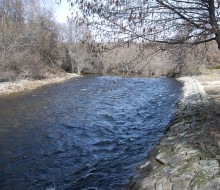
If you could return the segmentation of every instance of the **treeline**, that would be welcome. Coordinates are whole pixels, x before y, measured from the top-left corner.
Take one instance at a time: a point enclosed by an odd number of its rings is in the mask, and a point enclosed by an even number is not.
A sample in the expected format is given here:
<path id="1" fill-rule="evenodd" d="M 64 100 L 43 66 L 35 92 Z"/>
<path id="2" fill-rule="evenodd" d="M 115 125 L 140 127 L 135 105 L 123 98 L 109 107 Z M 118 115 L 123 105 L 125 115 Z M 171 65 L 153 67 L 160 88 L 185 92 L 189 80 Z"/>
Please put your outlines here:
<path id="1" fill-rule="evenodd" d="M 26 78 L 41 79 L 47 77 L 52 74 L 62 73 L 63 71 L 72 72 L 81 72 L 84 68 L 86 63 L 95 68 L 99 72 L 100 65 L 96 65 L 100 63 L 97 59 L 97 56 L 91 51 L 88 40 L 89 34 L 85 29 L 76 27 L 72 19 L 69 19 L 65 25 L 57 22 L 54 14 L 54 10 L 41 1 L 41 3 L 37 0 L 0 0 L 0 81 L 14 80 L 20 78 Z"/>
<path id="2" fill-rule="evenodd" d="M 216 51 L 213 45 L 208 45 L 212 51 L 207 57 L 207 46 L 201 47 L 189 47 L 182 45 L 171 46 L 156 44 L 148 44 L 124 42 L 120 44 L 111 42 L 98 43 L 94 41 L 92 35 L 86 27 L 75 25 L 74 18 L 69 18 L 66 24 L 62 24 L 58 23 L 55 18 L 53 6 L 47 5 L 48 1 L 28 0 L 0 0 L 0 82 L 25 78 L 41 79 L 66 72 L 85 73 L 114 73 L 119 74 L 124 73 L 128 74 L 161 75 L 176 76 L 184 72 L 193 71 L 197 72 L 201 63 L 213 62 L 213 55 L 219 55 Z M 219 60 L 217 56 L 216 60 Z"/>

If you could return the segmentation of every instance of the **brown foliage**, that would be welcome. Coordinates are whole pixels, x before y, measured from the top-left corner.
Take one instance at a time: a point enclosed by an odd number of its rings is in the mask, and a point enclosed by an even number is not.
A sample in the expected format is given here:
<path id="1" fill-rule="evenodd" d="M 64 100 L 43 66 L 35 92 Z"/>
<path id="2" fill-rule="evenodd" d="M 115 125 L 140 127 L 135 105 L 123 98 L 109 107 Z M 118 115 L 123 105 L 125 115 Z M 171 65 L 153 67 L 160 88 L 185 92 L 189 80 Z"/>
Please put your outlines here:
<path id="1" fill-rule="evenodd" d="M 43 7 L 38 6 L 37 1 L 33 0 L 32 1 L 16 0 L 0 0 L 0 31 L 1 29 L 0 38 L 0 68 L 10 73 L 14 73 L 12 78 L 20 77 L 27 77 L 37 79 L 41 79 L 45 77 L 45 73 L 48 69 L 48 66 L 53 66 L 58 64 L 59 56 L 59 45 L 62 41 L 59 41 L 59 26 L 56 22 L 53 14 L 50 10 Z M 1 74 L 0 78 L 5 78 L 7 76 L 9 81 L 11 78 L 11 76 Z"/>

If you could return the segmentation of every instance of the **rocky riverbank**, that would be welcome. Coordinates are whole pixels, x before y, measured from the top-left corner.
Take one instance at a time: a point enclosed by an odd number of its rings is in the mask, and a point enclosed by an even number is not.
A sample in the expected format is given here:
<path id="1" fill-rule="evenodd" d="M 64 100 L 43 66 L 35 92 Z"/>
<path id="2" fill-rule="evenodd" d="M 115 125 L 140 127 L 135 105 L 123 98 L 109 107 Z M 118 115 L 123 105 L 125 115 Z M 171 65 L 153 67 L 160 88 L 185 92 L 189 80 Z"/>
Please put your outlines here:
<path id="1" fill-rule="evenodd" d="M 12 94 L 18 93 L 22 93 L 30 91 L 43 86 L 46 85 L 57 83 L 60 83 L 73 78 L 78 77 L 80 76 L 76 74 L 70 74 L 66 73 L 65 75 L 55 77 L 51 77 L 46 79 L 40 80 L 27 80 L 29 79 L 15 81 L 13 82 L 4 82 L 0 83 L 0 96 Z"/>
<path id="2" fill-rule="evenodd" d="M 219 120 L 220 112 L 220 81 L 219 74 L 215 75 L 192 77 L 185 77 L 178 79 L 184 82 L 184 92 L 180 102 L 177 106 L 176 116 L 170 124 L 166 134 L 165 135 L 156 146 L 149 156 L 145 164 L 139 167 L 139 171 L 140 175 L 131 183 L 130 189 L 135 190 L 195 190 L 220 190 L 220 169 L 219 165 L 220 157 L 220 124 Z"/>

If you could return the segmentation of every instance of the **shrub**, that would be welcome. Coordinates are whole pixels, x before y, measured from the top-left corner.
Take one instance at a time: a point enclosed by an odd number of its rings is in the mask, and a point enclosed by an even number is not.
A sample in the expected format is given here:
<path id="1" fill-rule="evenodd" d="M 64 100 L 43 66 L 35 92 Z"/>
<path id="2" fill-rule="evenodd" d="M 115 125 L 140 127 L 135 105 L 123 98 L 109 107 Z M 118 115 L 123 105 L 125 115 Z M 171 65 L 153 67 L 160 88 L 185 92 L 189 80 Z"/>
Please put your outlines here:
<path id="1" fill-rule="evenodd" d="M 17 76 L 24 78 L 42 79 L 45 78 L 45 72 L 46 74 L 47 67 L 43 62 L 41 58 L 37 53 L 33 53 L 29 50 L 24 50 L 15 53 L 12 55 L 10 60 L 8 64 L 6 65 L 7 69 L 11 70 L 16 73 L 17 73 Z"/>

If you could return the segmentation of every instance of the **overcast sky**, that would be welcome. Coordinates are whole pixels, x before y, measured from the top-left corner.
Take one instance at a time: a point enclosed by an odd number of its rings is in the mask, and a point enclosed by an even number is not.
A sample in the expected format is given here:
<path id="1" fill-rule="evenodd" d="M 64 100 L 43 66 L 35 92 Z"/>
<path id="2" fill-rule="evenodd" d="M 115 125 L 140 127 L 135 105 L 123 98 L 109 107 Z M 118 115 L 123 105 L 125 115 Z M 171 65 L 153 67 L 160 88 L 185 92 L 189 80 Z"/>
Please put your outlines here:
<path id="1" fill-rule="evenodd" d="M 71 14 L 70 10 L 69 9 L 70 7 L 68 3 L 67 4 L 67 0 L 62 0 L 61 3 L 61 5 L 56 4 L 55 7 L 55 12 L 56 10 L 55 14 L 57 21 L 63 23 L 61 22 L 65 22 L 67 20 L 67 16 L 70 16 Z"/>

